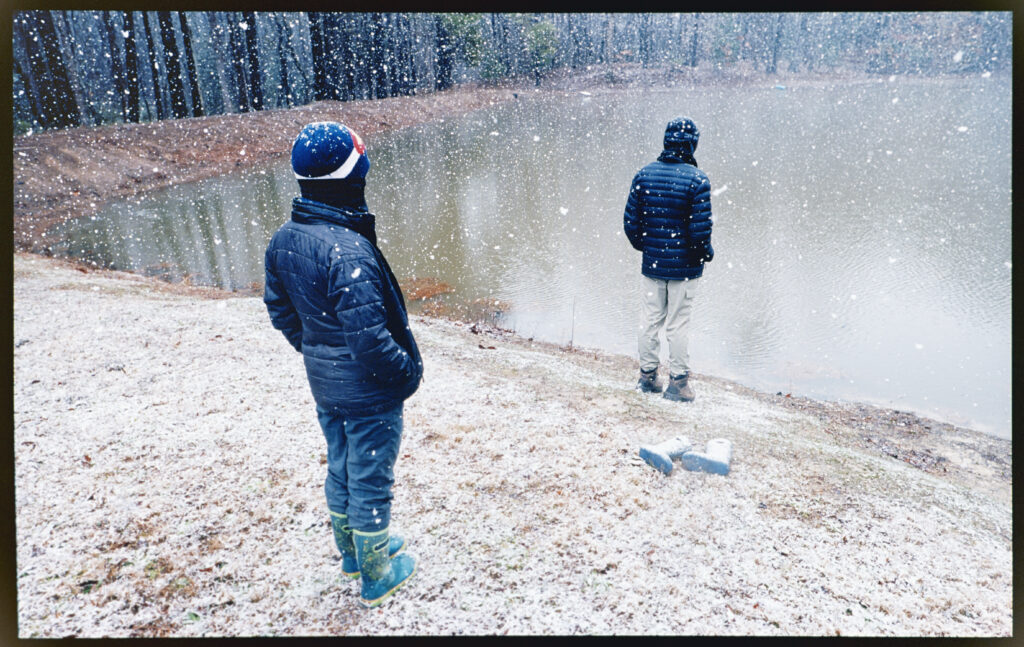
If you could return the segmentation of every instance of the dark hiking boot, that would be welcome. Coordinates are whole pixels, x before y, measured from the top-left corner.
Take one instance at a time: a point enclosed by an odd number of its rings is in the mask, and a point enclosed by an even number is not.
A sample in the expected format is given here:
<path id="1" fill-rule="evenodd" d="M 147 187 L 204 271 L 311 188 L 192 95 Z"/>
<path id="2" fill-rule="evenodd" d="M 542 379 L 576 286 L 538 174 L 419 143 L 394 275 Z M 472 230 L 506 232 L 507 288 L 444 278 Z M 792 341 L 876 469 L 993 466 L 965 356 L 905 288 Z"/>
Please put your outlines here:
<path id="1" fill-rule="evenodd" d="M 688 384 L 688 374 L 684 374 L 677 376 L 671 376 L 668 385 L 663 393 L 663 397 L 668 400 L 689 402 L 695 400 L 695 393 Z"/>
<path id="2" fill-rule="evenodd" d="M 342 556 L 342 573 L 345 577 L 356 579 L 360 577 L 360 571 L 356 554 L 352 531 L 348 524 L 347 515 L 340 515 L 331 511 L 332 528 L 336 544 Z M 405 540 L 399 535 L 391 534 L 389 538 L 389 556 L 393 557 L 405 547 Z"/>
<path id="3" fill-rule="evenodd" d="M 647 393 L 661 393 L 663 388 L 663 384 L 657 380 L 657 367 L 649 372 L 641 370 L 639 379 L 636 386 L 636 390 Z"/>

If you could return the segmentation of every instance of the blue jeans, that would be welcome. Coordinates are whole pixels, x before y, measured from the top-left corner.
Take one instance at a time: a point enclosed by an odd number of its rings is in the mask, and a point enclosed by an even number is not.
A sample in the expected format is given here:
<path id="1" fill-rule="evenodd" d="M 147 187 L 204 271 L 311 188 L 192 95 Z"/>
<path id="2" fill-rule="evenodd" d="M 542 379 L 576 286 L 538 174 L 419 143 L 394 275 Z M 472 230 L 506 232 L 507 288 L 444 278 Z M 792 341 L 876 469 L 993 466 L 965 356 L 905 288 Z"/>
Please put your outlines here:
<path id="1" fill-rule="evenodd" d="M 394 482 L 393 467 L 397 459 L 403 423 L 403 404 L 390 410 L 366 416 L 346 416 L 317 406 L 318 418 L 327 442 L 328 454 L 328 471 L 325 483 L 325 492 L 329 511 L 348 516 L 349 524 L 354 531 L 372 532 L 388 528 L 390 521 L 391 489 Z"/>

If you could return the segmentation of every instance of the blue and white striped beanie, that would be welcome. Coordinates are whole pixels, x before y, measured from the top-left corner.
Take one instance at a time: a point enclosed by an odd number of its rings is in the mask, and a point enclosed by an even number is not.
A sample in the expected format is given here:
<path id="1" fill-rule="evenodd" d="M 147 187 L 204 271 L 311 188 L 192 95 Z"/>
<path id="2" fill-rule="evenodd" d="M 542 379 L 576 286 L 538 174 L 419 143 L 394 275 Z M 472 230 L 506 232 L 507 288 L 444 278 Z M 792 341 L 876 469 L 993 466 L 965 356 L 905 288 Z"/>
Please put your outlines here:
<path id="1" fill-rule="evenodd" d="M 291 155 L 292 168 L 298 180 L 353 180 L 365 178 L 370 166 L 364 143 L 356 133 L 347 127 L 337 122 L 314 122 L 303 127 L 293 145 Z"/>

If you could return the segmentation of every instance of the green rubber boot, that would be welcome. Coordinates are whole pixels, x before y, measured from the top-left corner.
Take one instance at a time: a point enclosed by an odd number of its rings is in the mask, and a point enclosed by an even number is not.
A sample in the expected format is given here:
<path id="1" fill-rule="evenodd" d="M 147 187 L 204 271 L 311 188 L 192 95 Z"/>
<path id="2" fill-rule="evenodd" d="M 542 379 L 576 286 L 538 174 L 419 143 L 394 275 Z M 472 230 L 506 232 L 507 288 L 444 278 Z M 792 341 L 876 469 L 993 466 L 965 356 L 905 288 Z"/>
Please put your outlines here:
<path id="1" fill-rule="evenodd" d="M 389 560 L 386 552 L 389 542 L 388 528 L 383 530 L 370 533 L 353 530 L 353 538 L 362 579 L 361 590 L 361 603 L 367 607 L 377 607 L 396 590 L 407 582 L 416 571 L 415 559 L 404 553 Z"/>
<path id="2" fill-rule="evenodd" d="M 346 577 L 357 579 L 361 576 L 354 543 L 352 531 L 348 524 L 347 515 L 338 514 L 330 511 L 333 533 L 335 542 L 342 556 L 342 574 Z M 393 556 L 405 548 L 405 539 L 399 535 L 390 535 L 389 542 L 389 556 Z"/>

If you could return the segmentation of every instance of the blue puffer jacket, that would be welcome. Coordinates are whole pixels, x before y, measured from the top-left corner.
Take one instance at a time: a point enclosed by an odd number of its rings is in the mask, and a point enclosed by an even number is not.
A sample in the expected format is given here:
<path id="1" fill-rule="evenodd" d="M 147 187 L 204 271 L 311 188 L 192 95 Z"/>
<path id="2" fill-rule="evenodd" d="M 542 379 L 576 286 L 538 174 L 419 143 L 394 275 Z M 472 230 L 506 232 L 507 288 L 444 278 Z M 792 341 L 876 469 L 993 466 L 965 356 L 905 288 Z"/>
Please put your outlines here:
<path id="1" fill-rule="evenodd" d="M 340 209 L 305 198 L 294 198 L 292 218 L 273 235 L 265 254 L 265 303 L 274 327 L 281 330 L 292 346 L 303 353 L 307 375 L 315 402 L 323 408 L 333 408 L 346 415 L 375 413 L 395 407 L 417 390 L 422 376 L 422 360 L 411 331 L 401 290 L 387 263 L 375 243 L 374 216 L 367 212 Z"/>
<path id="2" fill-rule="evenodd" d="M 692 154 L 666 148 L 658 160 L 642 168 L 634 177 L 628 197 L 623 219 L 625 232 L 632 247 L 642 252 L 642 274 L 654 279 L 673 280 L 692 279 L 702 276 L 704 263 L 712 260 L 714 253 L 710 239 L 712 226 L 711 217 L 710 184 L 705 173 L 697 167 Z"/>

